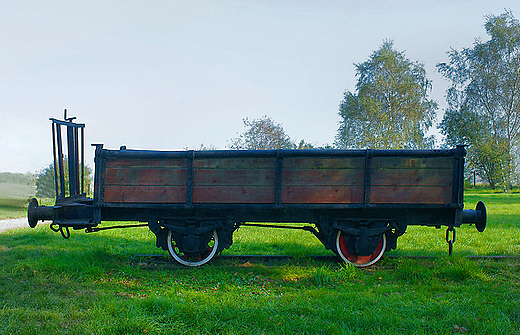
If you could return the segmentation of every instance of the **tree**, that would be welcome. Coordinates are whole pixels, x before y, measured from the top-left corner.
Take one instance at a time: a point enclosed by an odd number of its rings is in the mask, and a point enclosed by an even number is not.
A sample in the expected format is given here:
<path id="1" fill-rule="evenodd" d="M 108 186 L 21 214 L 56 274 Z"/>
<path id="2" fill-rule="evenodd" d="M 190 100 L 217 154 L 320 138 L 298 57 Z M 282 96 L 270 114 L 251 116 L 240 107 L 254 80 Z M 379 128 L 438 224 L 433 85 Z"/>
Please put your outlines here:
<path id="1" fill-rule="evenodd" d="M 261 117 L 263 118 L 250 120 L 247 118 L 242 120 L 246 129 L 239 137 L 232 139 L 230 147 L 234 149 L 263 150 L 268 149 L 295 149 L 296 145 L 285 132 L 281 124 L 275 122 L 268 116 Z"/>
<path id="2" fill-rule="evenodd" d="M 431 147 L 433 143 L 433 137 L 426 137 L 425 134 L 432 124 L 437 106 L 436 102 L 426 97 L 431 89 L 431 82 L 427 79 L 425 70 L 423 65 L 417 62 L 412 62 L 405 57 L 404 52 L 399 52 L 393 49 L 393 41 L 386 40 L 382 45 L 379 50 L 375 51 L 365 63 L 355 64 L 358 80 L 355 94 L 347 90 L 344 94 L 344 98 L 339 107 L 339 114 L 342 118 L 336 137 L 335 145 L 340 148 L 414 149 Z"/>
<path id="3" fill-rule="evenodd" d="M 56 198 L 55 187 L 55 182 L 54 163 L 50 163 L 48 166 L 39 171 L 36 175 L 36 196 L 40 197 L 51 198 Z M 88 192 L 90 183 L 92 182 L 92 171 L 89 166 L 85 166 L 84 175 L 84 189 L 87 194 Z M 68 165 L 66 160 L 64 160 L 64 174 L 66 193 L 69 189 L 68 176 Z"/>
<path id="4" fill-rule="evenodd" d="M 438 71 L 452 83 L 447 92 L 447 107 L 440 128 L 449 145 L 464 143 L 469 145 L 468 152 L 468 160 L 470 167 L 475 169 L 479 176 L 487 180 L 493 189 L 498 185 L 512 187 L 515 169 L 515 155 L 520 139 L 520 24 L 509 10 L 498 16 L 490 15 L 486 17 L 485 29 L 490 38 L 486 43 L 476 39 L 473 48 L 465 48 L 459 51 L 453 49 L 448 52 L 449 62 L 437 64 Z"/>
<path id="5" fill-rule="evenodd" d="M 296 147 L 296 149 L 301 150 L 310 150 L 317 149 L 316 146 L 311 143 L 304 142 L 306 141 L 302 139 L 298 144 Z"/>

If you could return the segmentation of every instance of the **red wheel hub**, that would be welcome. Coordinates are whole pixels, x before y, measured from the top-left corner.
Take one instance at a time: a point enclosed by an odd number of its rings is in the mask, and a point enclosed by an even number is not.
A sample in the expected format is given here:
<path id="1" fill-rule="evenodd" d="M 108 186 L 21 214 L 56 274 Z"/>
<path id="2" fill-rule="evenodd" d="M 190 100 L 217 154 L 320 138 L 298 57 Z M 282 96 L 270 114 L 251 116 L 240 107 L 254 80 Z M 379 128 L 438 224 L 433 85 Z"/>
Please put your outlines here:
<path id="1" fill-rule="evenodd" d="M 386 246 L 386 238 L 384 234 L 382 236 L 377 248 L 373 254 L 367 256 L 357 255 L 353 254 L 349 249 L 346 242 L 342 232 L 340 231 L 338 232 L 337 243 L 338 255 L 345 261 L 355 266 L 362 267 L 371 265 L 377 262 L 382 256 L 385 250 Z"/>

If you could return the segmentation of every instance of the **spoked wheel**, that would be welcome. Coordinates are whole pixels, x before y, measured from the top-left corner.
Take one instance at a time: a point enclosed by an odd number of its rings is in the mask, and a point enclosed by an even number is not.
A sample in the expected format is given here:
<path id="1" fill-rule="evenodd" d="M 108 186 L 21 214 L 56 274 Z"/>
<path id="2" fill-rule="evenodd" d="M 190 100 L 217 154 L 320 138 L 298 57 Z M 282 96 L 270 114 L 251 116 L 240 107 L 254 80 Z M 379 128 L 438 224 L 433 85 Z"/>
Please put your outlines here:
<path id="1" fill-rule="evenodd" d="M 336 242 L 336 249 L 338 254 L 342 260 L 357 267 L 366 267 L 376 263 L 383 255 L 385 251 L 386 247 L 386 239 L 385 234 L 382 234 L 382 237 L 375 251 L 372 255 L 364 256 L 359 255 L 355 255 L 350 252 L 342 232 L 339 230 L 337 235 Z"/>
<path id="2" fill-rule="evenodd" d="M 172 237 L 172 233 L 170 230 L 168 233 L 167 240 L 167 244 L 170 255 L 179 263 L 186 266 L 190 266 L 194 267 L 203 265 L 210 261 L 216 253 L 218 248 L 218 235 L 216 231 L 217 230 L 213 230 L 212 235 L 206 247 L 205 251 L 197 255 L 188 255 L 182 252 L 181 251 Z"/>

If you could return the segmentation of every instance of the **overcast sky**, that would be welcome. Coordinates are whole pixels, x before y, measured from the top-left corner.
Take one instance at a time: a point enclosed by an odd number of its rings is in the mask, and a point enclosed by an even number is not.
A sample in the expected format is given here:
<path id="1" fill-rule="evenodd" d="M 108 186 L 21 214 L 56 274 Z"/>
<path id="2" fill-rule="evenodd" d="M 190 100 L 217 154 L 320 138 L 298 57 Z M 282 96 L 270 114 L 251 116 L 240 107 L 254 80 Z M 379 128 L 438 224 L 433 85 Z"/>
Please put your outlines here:
<path id="1" fill-rule="evenodd" d="M 387 39 L 393 39 L 395 49 L 405 52 L 407 58 L 424 64 L 433 87 L 430 97 L 439 102 L 438 121 L 442 116 L 447 82 L 436 72 L 435 64 L 447 61 L 446 52 L 451 48 L 471 47 L 476 38 L 487 39 L 483 25 L 487 14 L 500 15 L 507 7 L 520 19 L 520 1 L 459 1 L 453 0 L 411 1 L 173 1 L 48 1 L 0 0 L 0 172 L 35 172 L 52 162 L 51 131 L 49 117 L 62 118 L 64 108 L 86 125 L 87 163 L 93 167 L 93 152 L 89 143 L 104 143 L 109 149 L 120 147 L 171 150 L 209 146 L 225 148 L 231 138 L 244 131 L 242 118 L 257 118 L 266 115 L 281 123 L 291 138 L 321 145 L 333 143 L 339 122 L 338 107 L 345 90 L 353 90 L 356 83 L 354 63 L 364 62 Z"/>

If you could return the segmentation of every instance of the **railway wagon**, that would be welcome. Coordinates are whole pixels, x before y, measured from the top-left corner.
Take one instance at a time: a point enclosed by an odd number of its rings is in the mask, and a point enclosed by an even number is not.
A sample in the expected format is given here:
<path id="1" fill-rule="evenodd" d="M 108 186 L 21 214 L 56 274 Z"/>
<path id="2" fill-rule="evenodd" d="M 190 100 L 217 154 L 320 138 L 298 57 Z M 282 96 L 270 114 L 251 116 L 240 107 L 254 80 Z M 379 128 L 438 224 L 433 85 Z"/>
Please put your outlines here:
<path id="1" fill-rule="evenodd" d="M 35 198 L 30 201 L 28 209 L 28 224 L 34 228 L 39 220 L 52 220 L 50 227 L 66 238 L 70 237 L 70 229 L 84 229 L 89 233 L 107 229 L 146 226 L 155 234 L 157 247 L 167 250 L 178 263 L 188 266 L 201 266 L 233 244 L 233 232 L 243 225 L 306 230 L 316 236 L 326 248 L 332 250 L 343 261 L 361 268 L 374 264 L 388 251 L 397 248 L 397 238 L 404 234 L 408 225 L 447 227 L 446 237 L 451 255 L 456 228 L 464 224 L 474 224 L 480 233 L 486 228 L 486 210 L 483 202 L 478 202 L 475 210 L 463 210 L 463 185 L 465 148 L 461 146 L 448 150 L 254 150 L 172 151 L 130 150 L 123 146 L 117 150 L 104 149 L 102 144 L 95 144 L 95 165 L 93 198 L 87 197 L 84 191 L 84 125 L 66 117 L 62 120 L 52 119 L 56 198 L 55 206 L 40 206 Z M 115 226 L 102 226 L 103 221 L 135 221 L 140 223 Z M 62 128 L 66 130 L 66 139 L 62 132 Z"/>

